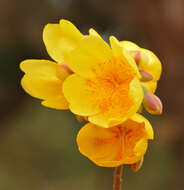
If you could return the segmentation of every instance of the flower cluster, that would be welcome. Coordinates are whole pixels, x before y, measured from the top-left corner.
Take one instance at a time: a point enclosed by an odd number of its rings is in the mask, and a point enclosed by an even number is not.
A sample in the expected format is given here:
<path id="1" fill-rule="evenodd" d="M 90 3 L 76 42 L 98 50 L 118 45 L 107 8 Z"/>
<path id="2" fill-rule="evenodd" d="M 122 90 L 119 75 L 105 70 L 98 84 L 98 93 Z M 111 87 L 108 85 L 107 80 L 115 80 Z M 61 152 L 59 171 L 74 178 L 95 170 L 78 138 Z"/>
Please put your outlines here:
<path id="1" fill-rule="evenodd" d="M 145 153 L 148 145 L 148 139 L 153 139 L 153 130 L 151 125 L 147 119 L 140 115 L 140 110 L 142 106 L 151 114 L 161 114 L 162 110 L 162 105 L 160 100 L 154 93 L 157 87 L 157 83 L 161 74 L 161 64 L 158 58 L 151 51 L 144 49 L 129 41 L 119 41 L 113 36 L 110 37 L 110 45 L 107 44 L 95 30 L 90 29 L 88 35 L 84 35 L 70 22 L 66 20 L 61 20 L 59 24 L 49 24 L 45 26 L 43 33 L 43 40 L 50 57 L 55 61 L 43 60 L 25 60 L 20 65 L 21 70 L 25 73 L 21 81 L 21 85 L 27 93 L 34 97 L 42 100 L 41 104 L 49 108 L 60 109 L 70 109 L 80 120 L 84 120 L 88 123 L 82 127 L 77 136 L 77 142 L 80 152 L 91 160 L 97 165 L 107 167 L 115 167 L 124 164 L 129 164 L 134 171 L 139 167 Z"/>

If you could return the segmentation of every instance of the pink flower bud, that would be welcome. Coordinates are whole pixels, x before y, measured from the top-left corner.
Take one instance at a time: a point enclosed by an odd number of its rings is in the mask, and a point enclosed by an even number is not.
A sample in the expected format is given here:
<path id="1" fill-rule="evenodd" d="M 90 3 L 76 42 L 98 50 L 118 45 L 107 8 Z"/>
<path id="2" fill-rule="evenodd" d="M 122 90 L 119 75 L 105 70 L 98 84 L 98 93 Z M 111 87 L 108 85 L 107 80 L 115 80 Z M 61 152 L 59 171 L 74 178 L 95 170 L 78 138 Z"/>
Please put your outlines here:
<path id="1" fill-rule="evenodd" d="M 64 63 L 60 64 L 57 64 L 56 72 L 56 76 L 61 80 L 62 80 L 66 79 L 69 75 L 73 73 L 68 66 Z"/>
<path id="2" fill-rule="evenodd" d="M 155 95 L 149 92 L 145 92 L 144 94 L 144 98 L 143 103 L 144 107 L 146 110 L 147 111 L 151 114 L 155 115 L 159 115 L 162 114 L 162 106 L 163 108 L 161 100 Z"/>
<path id="3" fill-rule="evenodd" d="M 64 68 L 69 74 L 73 74 L 72 70 L 69 68 L 67 64 L 63 63 L 59 65 Z"/>
<path id="4" fill-rule="evenodd" d="M 142 166 L 144 159 L 144 157 L 142 157 L 141 160 L 140 160 L 137 162 L 133 164 L 129 165 L 130 169 L 135 172 L 137 172 Z"/>
<path id="5" fill-rule="evenodd" d="M 132 54 L 137 65 L 139 65 L 141 57 L 141 52 L 136 50 L 133 50 L 129 52 Z"/>
<path id="6" fill-rule="evenodd" d="M 153 76 L 149 73 L 143 70 L 139 70 L 140 73 L 142 77 L 141 76 L 141 81 L 147 82 L 145 81 L 151 81 L 153 78 Z"/>

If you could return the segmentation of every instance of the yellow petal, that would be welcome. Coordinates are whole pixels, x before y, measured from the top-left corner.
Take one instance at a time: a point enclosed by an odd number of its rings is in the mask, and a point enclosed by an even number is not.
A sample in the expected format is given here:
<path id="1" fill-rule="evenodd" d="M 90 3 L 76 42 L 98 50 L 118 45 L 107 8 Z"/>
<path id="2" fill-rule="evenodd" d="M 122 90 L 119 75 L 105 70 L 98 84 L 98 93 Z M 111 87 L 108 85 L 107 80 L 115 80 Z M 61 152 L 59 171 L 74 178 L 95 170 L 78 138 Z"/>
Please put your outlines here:
<path id="1" fill-rule="evenodd" d="M 68 103 L 64 96 L 62 94 L 60 95 L 56 97 L 55 97 L 42 101 L 42 105 L 43 105 L 50 108 L 57 109 L 67 109 L 69 108 Z"/>
<path id="2" fill-rule="evenodd" d="M 145 153 L 147 149 L 148 145 L 148 143 L 147 139 L 142 139 L 138 141 L 135 146 L 133 152 L 134 150 L 134 154 L 138 157 L 142 157 Z"/>
<path id="3" fill-rule="evenodd" d="M 114 36 L 110 36 L 110 42 L 111 46 L 114 56 L 122 56 L 123 52 L 123 49 L 120 43 Z"/>
<path id="4" fill-rule="evenodd" d="M 79 150 L 82 154 L 86 156 L 94 162 L 101 159 L 104 160 L 111 160 L 115 157 L 119 150 L 120 143 L 120 139 L 115 136 L 116 135 L 113 131 L 113 130 L 104 129 L 90 123 L 89 123 L 82 127 L 77 136 L 77 145 L 78 143 Z"/>
<path id="5" fill-rule="evenodd" d="M 142 85 L 145 89 L 146 87 L 146 90 L 152 93 L 154 93 L 156 91 L 157 87 L 157 81 L 150 81 L 148 82 L 141 82 Z"/>
<path id="6" fill-rule="evenodd" d="M 57 65 L 56 63 L 48 60 L 44 60 L 28 59 L 30 60 L 25 60 L 20 63 L 20 66 L 21 70 L 27 74 L 32 75 L 37 75 L 45 77 L 52 77 L 56 75 L 56 71 Z"/>
<path id="7" fill-rule="evenodd" d="M 115 160 L 105 161 L 102 159 L 100 161 L 98 160 L 99 161 L 93 160 L 95 161 L 91 160 L 97 165 L 103 167 L 117 167 L 124 164 L 133 164 L 137 162 L 141 159 L 141 157 L 135 156 L 134 157 L 130 159 L 126 159 L 126 161 L 124 160 L 118 160 L 120 161 Z"/>
<path id="8" fill-rule="evenodd" d="M 121 43 L 120 41 L 121 45 L 129 51 L 136 50 L 140 50 L 140 47 L 134 43 L 130 41 L 121 41 Z"/>
<path id="9" fill-rule="evenodd" d="M 101 160 L 103 161 L 94 161 L 95 164 L 102 167 L 117 167 L 125 163 L 122 161 L 105 161 Z"/>
<path id="10" fill-rule="evenodd" d="M 114 167 L 118 166 L 122 164 L 132 164 L 138 162 L 144 155 L 147 149 L 148 144 L 147 141 L 148 137 L 146 132 L 147 130 L 144 124 L 143 124 L 141 116 L 135 115 L 134 117 L 136 121 L 129 120 L 118 126 L 106 129 L 97 126 L 90 123 L 86 124 L 79 132 L 77 138 L 77 142 L 79 150 L 82 154 L 86 156 L 97 165 L 105 167 Z"/>
<path id="11" fill-rule="evenodd" d="M 99 112 L 98 103 L 96 98 L 94 98 L 94 94 L 93 93 L 88 87 L 87 80 L 86 80 L 75 74 L 73 74 L 66 79 L 63 84 L 63 93 L 67 100 L 70 104 L 69 106 L 72 112 L 78 115 L 86 116 L 95 114 Z"/>
<path id="12" fill-rule="evenodd" d="M 129 165 L 129 168 L 134 172 L 136 172 L 141 169 L 142 166 L 144 161 L 144 157 L 142 157 L 139 161 L 133 164 Z"/>
<path id="13" fill-rule="evenodd" d="M 112 102 L 113 108 L 113 110 L 111 110 L 108 112 L 101 113 L 94 115 L 88 117 L 90 118 L 88 118 L 90 122 L 105 128 L 113 127 L 114 126 L 120 124 L 126 120 L 131 116 L 136 113 L 140 106 L 142 102 L 143 98 L 143 91 L 139 81 L 137 78 L 135 78 L 131 81 L 130 86 L 129 95 L 132 101 L 133 101 L 132 105 L 125 114 L 125 112 L 123 112 L 123 108 L 120 106 L 123 104 L 116 102 Z M 122 110 L 121 112 L 118 110 Z M 123 98 L 122 99 L 123 101 Z M 114 103 L 116 104 L 113 104 Z"/>
<path id="14" fill-rule="evenodd" d="M 154 53 L 150 51 L 139 47 L 139 46 L 132 42 L 128 41 L 124 41 L 120 42 L 122 46 L 123 47 L 129 51 L 136 51 L 136 50 L 140 51 L 141 54 L 139 64 L 139 70 L 141 70 L 145 71 L 149 73 L 153 76 L 153 80 L 152 80 L 148 82 L 141 82 L 142 86 L 146 88 L 148 91 L 153 93 L 156 91 L 157 85 L 157 81 L 160 77 L 161 71 L 161 64 L 159 60 Z"/>
<path id="15" fill-rule="evenodd" d="M 100 34 L 99 34 L 92 28 L 90 29 L 89 30 L 89 34 L 92 35 L 96 36 L 97 37 L 101 38 Z"/>
<path id="16" fill-rule="evenodd" d="M 139 108 L 142 103 L 144 95 L 142 87 L 140 81 L 136 78 L 135 78 L 131 81 L 130 86 L 129 95 L 132 99 L 134 102 L 132 109 L 130 111 L 129 117 L 130 116 L 137 112 Z"/>
<path id="17" fill-rule="evenodd" d="M 79 42 L 77 46 L 77 48 L 75 48 L 65 60 L 67 64 L 70 68 L 71 70 L 80 75 L 86 77 L 90 77 L 94 76 L 94 71 L 96 67 L 97 67 L 99 63 L 103 64 L 104 63 L 112 57 L 112 52 L 110 48 L 106 42 L 102 39 L 94 35 L 89 35 L 91 36 L 84 36 Z"/>
<path id="18" fill-rule="evenodd" d="M 145 128 L 147 132 L 148 138 L 149 139 L 153 139 L 154 138 L 154 134 L 153 129 L 150 123 L 146 118 L 139 114 L 134 114 L 130 119 L 136 122 L 140 123 L 144 123 L 145 124 Z"/>
<path id="19" fill-rule="evenodd" d="M 33 75 L 25 74 L 21 81 L 21 84 L 23 88 L 26 92 L 32 96 L 37 98 L 44 99 L 51 98 L 57 96 L 62 93 L 62 84 L 60 80 L 56 78 L 52 77 L 49 78 L 48 76 L 44 77 L 46 76 L 38 75 Z"/>
<path id="20" fill-rule="evenodd" d="M 48 107 L 58 109 L 66 109 L 68 108 L 68 104 L 62 93 L 62 83 L 69 74 L 66 70 L 59 65 L 51 61 L 45 60 L 26 60 L 22 62 L 21 61 L 20 67 L 23 72 L 25 72 L 25 74 L 21 82 L 22 86 L 26 92 L 30 94 L 32 96 L 38 98 L 46 100 L 42 102 L 42 104 Z M 58 72 L 58 68 L 59 66 L 59 70 Z"/>
<path id="21" fill-rule="evenodd" d="M 78 42 L 81 38 L 83 36 L 77 28 L 70 22 L 66 20 L 60 20 L 60 24 L 47 24 L 44 29 L 43 34 L 43 40 L 45 44 L 47 50 L 49 54 L 55 61 L 59 63 L 63 62 L 63 61 L 65 57 L 69 52 L 75 48 Z"/>
<path id="22" fill-rule="evenodd" d="M 66 69 L 64 64 L 57 64 L 54 62 L 48 60 L 44 60 L 28 59 L 30 60 L 25 60 L 20 63 L 20 67 L 23 72 L 25 72 L 25 74 L 34 75 L 41 77 L 41 76 L 47 78 L 55 79 L 57 78 L 61 80 L 59 81 L 64 81 L 66 77 L 67 78 L 71 73 Z"/>
<path id="23" fill-rule="evenodd" d="M 148 57 L 147 61 L 148 60 L 146 63 L 142 62 L 141 64 L 140 62 L 139 68 L 140 70 L 144 70 L 151 74 L 154 78 L 154 80 L 159 80 L 160 78 L 160 77 L 162 70 L 162 66 L 160 61 L 156 55 L 151 51 L 146 49 L 141 48 L 141 51 Z"/>
<path id="24" fill-rule="evenodd" d="M 121 43 L 113 36 L 111 36 L 110 39 L 110 41 L 112 49 L 114 56 L 121 57 L 122 60 L 128 62 L 134 70 L 136 73 L 138 78 L 141 78 L 141 75 L 140 74 L 137 66 L 136 63 L 132 57 L 126 49 L 122 47 Z"/>
<path id="25" fill-rule="evenodd" d="M 120 118 L 109 118 L 109 115 L 108 114 L 100 113 L 100 114 L 89 116 L 88 119 L 90 122 L 104 128 L 107 128 L 112 127 L 121 123 Z"/>

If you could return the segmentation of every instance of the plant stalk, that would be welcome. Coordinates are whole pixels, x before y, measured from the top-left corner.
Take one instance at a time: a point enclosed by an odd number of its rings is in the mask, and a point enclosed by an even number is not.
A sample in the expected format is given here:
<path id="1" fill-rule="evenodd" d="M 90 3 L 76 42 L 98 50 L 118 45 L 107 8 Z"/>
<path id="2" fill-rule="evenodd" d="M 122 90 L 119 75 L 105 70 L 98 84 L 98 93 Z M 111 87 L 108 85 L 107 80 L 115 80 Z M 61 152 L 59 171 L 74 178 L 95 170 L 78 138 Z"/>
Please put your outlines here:
<path id="1" fill-rule="evenodd" d="M 122 183 L 122 179 L 123 169 L 123 165 L 120 166 L 115 168 L 114 173 L 113 186 L 113 190 L 121 190 L 122 188 L 121 189 Z"/>

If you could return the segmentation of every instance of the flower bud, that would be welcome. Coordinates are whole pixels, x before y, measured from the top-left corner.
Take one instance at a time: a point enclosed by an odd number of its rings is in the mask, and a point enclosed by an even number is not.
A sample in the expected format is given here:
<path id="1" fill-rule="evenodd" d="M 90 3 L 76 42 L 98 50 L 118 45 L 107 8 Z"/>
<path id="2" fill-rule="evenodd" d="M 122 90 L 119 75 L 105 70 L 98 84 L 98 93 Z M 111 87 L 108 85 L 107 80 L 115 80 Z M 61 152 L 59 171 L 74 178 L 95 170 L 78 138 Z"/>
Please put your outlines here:
<path id="1" fill-rule="evenodd" d="M 61 67 L 63 67 L 69 74 L 73 74 L 73 71 L 69 68 L 67 64 L 63 63 L 59 65 L 61 65 Z"/>
<path id="2" fill-rule="evenodd" d="M 138 66 L 141 58 L 141 52 L 136 50 L 134 50 L 130 51 L 130 52 L 134 58 L 135 61 Z"/>
<path id="3" fill-rule="evenodd" d="M 137 162 L 133 164 L 129 165 L 129 167 L 132 171 L 137 172 L 142 166 L 144 159 L 144 157 L 142 157 L 141 160 L 140 160 Z"/>
<path id="4" fill-rule="evenodd" d="M 151 114 L 155 115 L 159 115 L 162 114 L 162 103 L 160 99 L 155 95 L 147 91 L 147 92 L 144 93 L 144 98 L 143 103 L 144 107 L 148 113 L 149 112 Z"/>
<path id="5" fill-rule="evenodd" d="M 145 82 L 150 81 L 153 79 L 153 76 L 149 73 L 143 70 L 139 70 L 139 72 L 141 75 L 141 81 Z"/>
<path id="6" fill-rule="evenodd" d="M 64 63 L 60 64 L 57 64 L 56 74 L 59 79 L 63 80 L 69 75 L 73 73 L 71 69 Z"/>

